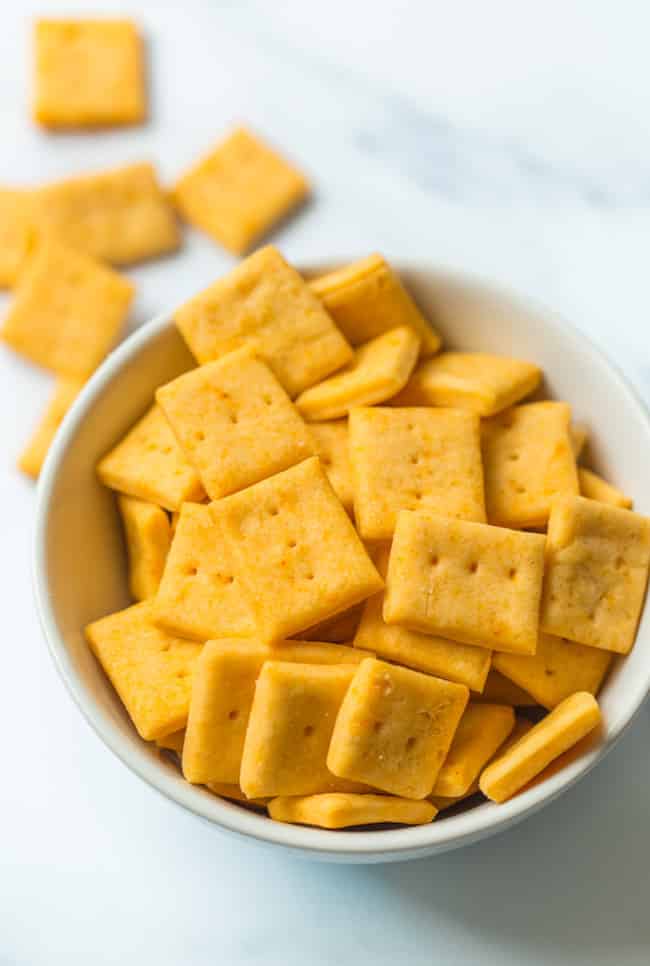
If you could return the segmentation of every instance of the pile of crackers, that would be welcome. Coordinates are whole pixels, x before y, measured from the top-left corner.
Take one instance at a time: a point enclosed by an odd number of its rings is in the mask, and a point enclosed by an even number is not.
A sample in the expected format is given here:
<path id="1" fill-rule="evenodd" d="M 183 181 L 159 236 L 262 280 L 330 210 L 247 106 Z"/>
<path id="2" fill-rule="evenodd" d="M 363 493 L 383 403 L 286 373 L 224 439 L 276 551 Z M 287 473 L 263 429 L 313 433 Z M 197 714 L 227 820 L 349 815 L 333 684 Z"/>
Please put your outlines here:
<path id="1" fill-rule="evenodd" d="M 176 251 L 181 243 L 180 218 L 197 227 L 234 254 L 241 254 L 306 198 L 309 190 L 305 177 L 268 145 L 243 128 L 237 128 L 178 180 L 170 192 L 161 187 L 152 163 L 145 162 L 67 179 L 33 189 L 0 186 L 0 288 L 13 289 L 13 299 L 0 333 L 7 345 L 36 364 L 56 374 L 54 394 L 40 423 L 18 463 L 29 476 L 37 477 L 52 439 L 79 390 L 122 335 L 134 294 L 134 285 L 117 270 Z M 147 105 L 143 41 L 136 26 L 130 20 L 100 20 L 39 20 L 34 31 L 34 119 L 45 128 L 55 131 L 97 129 L 145 122 Z"/>
<path id="2" fill-rule="evenodd" d="M 573 425 L 567 403 L 538 398 L 542 372 L 533 362 L 479 353 L 442 350 L 440 338 L 387 260 L 375 254 L 317 279 L 305 279 L 272 247 L 264 247 L 177 310 L 174 320 L 198 365 L 157 389 L 149 410 L 98 464 L 99 480 L 116 492 L 125 530 L 133 606 L 93 622 L 85 633 L 141 737 L 178 756 L 185 780 L 281 820 L 331 828 L 430 822 L 438 812 L 478 796 L 502 803 L 559 765 L 602 720 L 596 696 L 616 654 L 627 654 L 633 645 L 645 594 L 650 558 L 650 521 L 632 511 L 630 498 L 578 464 L 587 429 Z"/>

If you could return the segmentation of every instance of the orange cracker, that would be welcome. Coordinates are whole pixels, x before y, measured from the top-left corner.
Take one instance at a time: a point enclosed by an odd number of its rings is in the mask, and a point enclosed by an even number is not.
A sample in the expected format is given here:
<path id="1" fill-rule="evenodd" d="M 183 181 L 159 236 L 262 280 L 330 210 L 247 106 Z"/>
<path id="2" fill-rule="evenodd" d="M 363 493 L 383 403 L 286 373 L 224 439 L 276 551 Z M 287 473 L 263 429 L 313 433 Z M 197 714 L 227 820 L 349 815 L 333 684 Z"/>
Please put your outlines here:
<path id="1" fill-rule="evenodd" d="M 129 586 L 134 600 L 146 600 L 156 594 L 162 575 L 171 540 L 169 516 L 160 506 L 121 494 L 118 499 L 118 504 L 123 521 L 129 565 Z"/>
<path id="2" fill-rule="evenodd" d="M 27 446 L 21 455 L 18 464 L 20 469 L 28 475 L 34 478 L 38 477 L 50 446 L 66 413 L 83 386 L 83 380 L 64 378 L 56 379 L 55 389 L 41 420 Z"/>
<path id="3" fill-rule="evenodd" d="M 353 484 L 348 442 L 348 424 L 346 420 L 310 423 L 309 430 L 315 444 L 316 450 L 334 491 L 345 508 L 351 513 L 353 504 Z"/>
<path id="4" fill-rule="evenodd" d="M 515 726 L 515 716 L 512 707 L 488 703 L 476 704 L 470 703 L 463 714 L 446 758 L 439 773 L 432 794 L 447 797 L 460 797 L 467 793 L 483 768 L 509 736 Z"/>
<path id="5" fill-rule="evenodd" d="M 381 823 L 412 825 L 426 824 L 434 820 L 437 810 L 430 802 L 409 800 L 395 796 L 346 793 L 330 793 L 321 795 L 280 797 L 272 799 L 268 804 L 269 815 L 277 821 L 310 825 L 331 829 L 369 825 Z"/>
<path id="6" fill-rule="evenodd" d="M 0 289 L 15 287 L 23 266 L 35 237 L 33 225 L 33 201 L 34 193 L 25 189 L 0 188 Z"/>

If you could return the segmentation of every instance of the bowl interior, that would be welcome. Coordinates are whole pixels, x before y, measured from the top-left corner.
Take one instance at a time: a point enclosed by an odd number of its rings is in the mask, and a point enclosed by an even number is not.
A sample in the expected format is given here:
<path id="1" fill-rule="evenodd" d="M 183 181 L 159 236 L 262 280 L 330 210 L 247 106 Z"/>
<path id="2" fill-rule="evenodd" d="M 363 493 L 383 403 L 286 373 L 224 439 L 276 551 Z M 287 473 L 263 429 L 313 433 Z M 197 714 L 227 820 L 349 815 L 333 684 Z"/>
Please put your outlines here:
<path id="1" fill-rule="evenodd" d="M 175 801 L 230 830 L 331 858 L 366 861 L 422 855 L 472 841 L 500 828 L 548 801 L 583 774 L 623 730 L 647 693 L 650 680 L 650 614 L 644 616 L 632 655 L 615 665 L 602 692 L 604 732 L 583 745 L 580 755 L 548 780 L 498 807 L 488 803 L 423 827 L 362 832 L 334 832 L 280 825 L 185 783 L 174 765 L 136 735 L 122 706 L 85 644 L 83 629 L 88 622 L 129 605 L 124 550 L 114 498 L 96 479 L 94 468 L 99 458 L 116 443 L 151 403 L 155 388 L 194 364 L 170 320 L 163 317 L 140 330 L 112 354 L 84 390 L 68 416 L 47 461 L 40 486 L 35 569 L 37 600 L 52 653 L 66 682 L 84 714 L 110 747 L 135 771 Z M 637 511 L 650 514 L 650 429 L 644 409 L 617 373 L 580 334 L 548 313 L 480 282 L 433 270 L 404 267 L 402 276 L 427 316 L 441 329 L 447 347 L 511 354 L 537 362 L 546 374 L 544 393 L 572 404 L 574 418 L 585 422 L 590 430 L 590 461 L 597 470 L 634 497 Z"/>

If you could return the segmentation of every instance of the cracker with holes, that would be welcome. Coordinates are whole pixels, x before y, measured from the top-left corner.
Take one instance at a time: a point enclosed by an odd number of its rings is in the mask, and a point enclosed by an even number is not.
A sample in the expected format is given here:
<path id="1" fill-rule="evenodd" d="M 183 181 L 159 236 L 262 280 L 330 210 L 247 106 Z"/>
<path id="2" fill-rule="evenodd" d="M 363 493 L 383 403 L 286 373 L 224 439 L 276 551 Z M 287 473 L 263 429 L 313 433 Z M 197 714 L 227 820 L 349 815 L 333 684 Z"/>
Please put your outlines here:
<path id="1" fill-rule="evenodd" d="M 533 779 L 551 762 L 574 745 L 597 727 L 601 720 L 601 714 L 597 701 L 590 693 L 578 692 L 567 698 L 531 729 L 503 754 L 499 756 L 482 772 L 479 783 L 480 789 L 487 797 L 496 802 L 506 801 Z"/>
<path id="2" fill-rule="evenodd" d="M 353 470 L 355 519 L 361 538 L 369 540 L 388 540 L 392 538 L 399 510 L 429 510 L 442 515 L 483 522 L 485 514 L 479 419 L 475 414 L 458 409 L 358 407 L 350 412 L 350 456 Z"/>
<path id="3" fill-rule="evenodd" d="M 124 495 L 119 495 L 118 504 L 123 523 L 129 564 L 129 587 L 135 600 L 145 600 L 154 596 L 158 589 L 164 568 L 171 541 L 170 522 L 167 513 L 159 506 Z"/>
<path id="4" fill-rule="evenodd" d="M 554 502 L 548 529 L 546 570 L 541 615 L 541 630 L 593 647 L 624 654 L 628 653 L 633 645 L 646 591 L 650 558 L 650 519 L 628 510 L 581 497 L 562 497 Z"/>
<path id="5" fill-rule="evenodd" d="M 129 281 L 85 254 L 54 241 L 42 242 L 25 265 L 0 334 L 6 343 L 33 362 L 67 377 L 83 379 L 91 374 L 114 344 L 127 315 L 135 290 Z"/>
<path id="6" fill-rule="evenodd" d="M 220 503 L 207 506 L 185 502 L 182 507 L 154 605 L 157 624 L 173 633 L 201 641 L 217 637 L 246 637 L 254 633 L 256 628 L 254 614 L 245 597 L 228 542 L 224 536 Z"/>
<path id="7" fill-rule="evenodd" d="M 534 364 L 517 359 L 483 353 L 446 352 L 422 364 L 416 369 L 408 383 L 395 401 L 399 406 L 440 406 L 470 410 L 482 417 L 492 416 L 513 405 L 535 390 L 541 381 L 541 370 Z"/>
<path id="8" fill-rule="evenodd" d="M 515 726 L 515 716 L 512 707 L 494 704 L 476 704 L 470 703 L 463 714 L 446 758 L 440 770 L 432 794 L 447 797 L 462 797 L 470 788 L 483 768 L 507 739 Z"/>
<path id="9" fill-rule="evenodd" d="M 412 630 L 403 626 L 387 624 L 383 618 L 384 593 L 373 595 L 365 604 L 362 616 L 353 641 L 354 647 L 374 651 L 381 658 L 467 686 L 477 693 L 483 690 L 491 664 L 492 654 L 488 649 L 464 644 Z M 385 577 L 388 565 L 389 547 L 383 546 L 375 556 L 376 567 L 381 575 Z"/>
<path id="10" fill-rule="evenodd" d="M 633 509 L 633 500 L 614 486 L 592 471 L 583 467 L 578 467 L 578 474 L 580 494 L 584 497 L 625 509 Z"/>
<path id="11" fill-rule="evenodd" d="M 224 277 L 215 282 L 176 311 L 175 322 L 191 351 L 201 364 L 214 360 L 244 345 L 250 345 L 256 353 L 271 369 L 292 398 L 349 362 L 353 356 L 352 350 L 318 300 L 298 273 L 289 265 L 275 248 L 268 246 L 255 252 Z"/>
<path id="12" fill-rule="evenodd" d="M 146 740 L 156 740 L 182 729 L 186 723 L 190 699 L 192 676 L 202 645 L 175 637 L 163 631 L 152 620 L 152 602 L 146 601 L 92 623 L 86 629 L 87 642 L 112 683 L 141 737 Z"/>
<path id="13" fill-rule="evenodd" d="M 149 163 L 135 163 L 91 174 L 72 177 L 46 186 L 35 193 L 35 202 L 38 206 L 38 229 L 44 233 L 52 234 L 70 246 L 116 265 L 127 265 L 170 252 L 178 248 L 180 237 L 175 213 L 158 181 L 154 167 Z"/>
<path id="14" fill-rule="evenodd" d="M 271 641 L 293 636 L 327 618 L 347 609 L 381 589 L 383 584 L 342 505 L 333 492 L 318 459 L 313 457 L 287 470 L 212 505 L 218 511 L 236 570 L 253 611 L 259 634 L 266 640 Z"/>
<path id="15" fill-rule="evenodd" d="M 242 254 L 250 249 L 251 245 L 300 204 L 309 194 L 309 186 L 304 176 L 292 165 L 259 138 L 243 128 L 238 128 L 181 178 L 175 186 L 173 196 L 179 211 L 192 224 L 205 232 L 234 254 Z"/>
<path id="16" fill-rule="evenodd" d="M 431 793 L 468 700 L 469 692 L 465 686 L 376 660 L 366 659 L 359 666 L 337 716 L 327 760 L 328 769 L 339 777 L 365 783 L 392 794 L 419 800 Z"/>
<path id="17" fill-rule="evenodd" d="M 44 126 L 58 129 L 111 126 L 137 123 L 145 119 L 146 101 L 142 42 L 135 24 L 129 20 L 109 19 L 41 19 L 35 25 L 35 91 L 34 114 L 36 120 Z"/>
<path id="18" fill-rule="evenodd" d="M 310 423 L 309 431 L 314 441 L 316 453 L 319 457 L 334 491 L 346 509 L 351 512 L 353 504 L 353 484 L 348 442 L 349 436 L 347 420 L 339 420 L 326 422 Z"/>
<path id="19" fill-rule="evenodd" d="M 18 281 L 20 272 L 28 255 L 30 246 L 34 239 L 33 218 L 33 192 L 23 189 L 0 188 L 0 289 L 14 287 Z"/>
<path id="20" fill-rule="evenodd" d="M 197 663 L 183 753 L 183 771 L 187 780 L 194 783 L 238 783 L 245 737 L 257 679 L 266 660 L 321 665 L 356 665 L 370 654 L 348 647 L 323 643 L 285 642 L 272 647 L 266 646 L 252 639 L 224 639 L 208 641 Z"/>
<path id="21" fill-rule="evenodd" d="M 97 470 L 100 480 L 111 489 L 158 505 L 170 511 L 178 511 L 184 501 L 199 502 L 205 498 L 205 491 L 195 470 L 185 457 L 160 407 L 153 405 L 116 446 L 100 460 Z"/>
<path id="22" fill-rule="evenodd" d="M 268 803 L 269 816 L 277 821 L 302 824 L 331 829 L 383 823 L 409 825 L 429 824 L 435 817 L 437 810 L 430 802 L 409 800 L 395 796 L 346 793 L 330 793 L 321 795 L 278 797 Z"/>
<path id="23" fill-rule="evenodd" d="M 441 341 L 439 334 L 422 314 L 396 273 L 381 255 L 374 254 L 311 281 L 310 286 L 322 301 L 326 308 L 350 343 L 356 346 L 371 340 L 397 326 L 410 326 L 420 339 L 420 351 L 422 356 L 429 356 L 438 351 Z"/>
<path id="24" fill-rule="evenodd" d="M 395 395 L 405 383 L 416 362 L 420 341 L 411 328 L 401 327 L 392 330 L 363 345 L 356 351 L 354 360 L 340 372 L 301 393 L 296 400 L 296 405 L 305 418 L 310 421 L 336 420 L 344 416 L 355 406 L 370 406 L 384 401 Z"/>
<path id="25" fill-rule="evenodd" d="M 508 679 L 528 693 L 542 706 L 551 709 L 573 693 L 581 691 L 597 694 L 614 656 L 609 652 L 541 632 L 539 636 L 536 654 L 531 656 L 497 653 L 493 657 L 493 667 Z"/>
<path id="26" fill-rule="evenodd" d="M 256 358 L 250 347 L 243 347 L 215 361 L 189 371 L 156 391 L 156 399 L 165 414 L 186 456 L 195 467 L 210 498 L 215 500 L 267 478 L 313 455 L 315 448 L 304 421 L 269 367 Z"/>
<path id="27" fill-rule="evenodd" d="M 398 624 L 461 642 L 514 653 L 534 654 L 537 644 L 539 609 L 542 587 L 545 539 L 541 534 L 513 531 L 485 524 L 462 521 L 422 512 L 402 511 L 399 515 L 390 556 L 383 614 L 387 624 Z"/>
<path id="28" fill-rule="evenodd" d="M 498 416 L 484 422 L 482 428 L 486 507 L 489 522 L 499 526 L 516 528 L 544 526 L 548 520 L 552 499 L 559 494 L 578 494 L 578 478 L 569 431 L 570 419 L 570 406 L 560 402 L 540 402 L 515 407 Z"/>
<path id="29" fill-rule="evenodd" d="M 286 795 L 306 795 L 329 791 L 355 790 L 349 782 L 339 780 L 329 770 L 327 764 L 328 750 L 338 712 L 355 672 L 354 666 L 337 665 L 327 666 L 288 663 L 281 661 L 266 661 L 258 679 L 245 738 L 239 783 L 247 797 Z"/>
<path id="30" fill-rule="evenodd" d="M 62 422 L 65 415 L 83 386 L 83 380 L 59 377 L 56 381 L 54 392 L 40 421 L 32 437 L 20 457 L 18 463 L 20 469 L 26 474 L 36 479 L 39 475 L 47 453 Z"/>

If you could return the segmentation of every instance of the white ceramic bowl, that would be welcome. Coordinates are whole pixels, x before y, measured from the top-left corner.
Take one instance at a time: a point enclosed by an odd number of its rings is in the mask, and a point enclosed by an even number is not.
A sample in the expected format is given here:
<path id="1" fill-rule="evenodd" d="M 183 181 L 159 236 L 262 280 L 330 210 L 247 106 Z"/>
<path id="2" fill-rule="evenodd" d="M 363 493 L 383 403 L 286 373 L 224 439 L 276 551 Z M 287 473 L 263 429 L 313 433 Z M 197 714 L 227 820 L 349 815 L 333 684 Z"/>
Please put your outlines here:
<path id="1" fill-rule="evenodd" d="M 65 683 L 90 725 L 125 764 L 153 787 L 216 827 L 315 857 L 346 862 L 378 862 L 418 857 L 465 845 L 509 826 L 558 796 L 597 763 L 620 736 L 647 695 L 650 685 L 650 608 L 643 619 L 633 653 L 615 666 L 600 697 L 606 726 L 577 759 L 555 775 L 503 805 L 485 804 L 425 826 L 371 831 L 328 831 L 277 823 L 186 783 L 175 766 L 136 735 L 119 700 L 84 642 L 83 627 L 90 621 L 128 605 L 122 538 L 113 495 L 97 483 L 94 470 L 97 460 L 120 438 L 150 403 L 155 388 L 191 366 L 191 360 L 168 315 L 139 329 L 108 358 L 86 386 L 66 418 L 46 462 L 40 483 L 35 542 L 35 584 L 37 604 L 52 656 Z M 650 423 L 642 405 L 621 376 L 582 335 L 544 309 L 521 301 L 479 280 L 453 275 L 424 266 L 402 265 L 403 276 L 426 314 L 441 329 L 448 347 L 490 351 L 531 359 L 543 367 L 550 395 L 571 402 L 575 418 L 586 421 L 591 431 L 591 452 L 595 467 L 635 498 L 638 511 L 650 514 Z"/>

